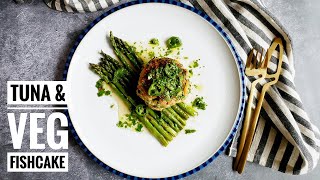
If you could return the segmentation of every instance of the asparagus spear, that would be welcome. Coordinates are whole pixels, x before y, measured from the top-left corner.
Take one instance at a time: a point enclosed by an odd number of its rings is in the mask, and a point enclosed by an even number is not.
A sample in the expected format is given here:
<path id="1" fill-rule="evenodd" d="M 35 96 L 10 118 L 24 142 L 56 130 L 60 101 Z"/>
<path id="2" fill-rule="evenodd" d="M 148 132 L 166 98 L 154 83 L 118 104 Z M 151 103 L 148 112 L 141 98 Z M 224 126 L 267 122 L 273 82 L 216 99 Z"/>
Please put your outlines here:
<path id="1" fill-rule="evenodd" d="M 131 52 L 136 59 L 139 64 L 140 64 L 141 68 L 143 67 L 144 63 L 142 59 L 138 56 L 132 46 L 130 46 L 127 42 L 123 41 L 123 42 L 125 46 L 128 50 L 129 51 Z"/>
<path id="2" fill-rule="evenodd" d="M 171 107 L 165 109 L 167 110 L 181 123 L 184 127 L 186 124 L 185 120 L 183 120 Z"/>
<path id="3" fill-rule="evenodd" d="M 161 113 L 161 118 L 170 125 L 170 127 L 176 131 L 177 132 L 178 132 L 182 129 L 179 129 L 178 125 L 169 118 L 163 113 Z"/>
<path id="4" fill-rule="evenodd" d="M 171 135 L 167 133 L 168 132 L 164 130 L 162 126 L 159 126 L 157 122 L 151 115 L 147 114 L 146 113 L 146 118 L 148 118 L 151 123 L 152 124 L 153 124 L 156 129 L 167 139 L 165 140 L 171 141 L 173 139 Z"/>
<path id="5" fill-rule="evenodd" d="M 117 69 L 122 68 L 126 68 L 127 70 L 127 68 L 120 64 L 119 61 L 116 60 L 109 55 L 104 53 L 102 50 L 100 53 L 104 58 L 103 61 L 106 61 L 110 63 L 110 65 L 111 65 Z M 132 82 L 137 82 L 138 79 L 137 79 L 139 75 L 135 73 L 134 74 L 132 68 L 129 75 L 124 77 L 125 80 L 128 81 L 129 84 L 132 84 Z M 131 68 L 130 66 L 129 68 Z"/>
<path id="6" fill-rule="evenodd" d="M 123 55 L 118 48 L 117 44 L 116 43 L 112 32 L 110 32 L 110 40 L 111 44 L 113 47 L 115 53 L 122 63 L 130 73 L 134 74 L 136 73 L 130 66 L 127 62 L 126 58 Z"/>
<path id="7" fill-rule="evenodd" d="M 193 116 L 197 115 L 197 112 L 190 106 L 188 106 L 184 103 L 177 103 L 178 106 L 190 115 Z"/>
<path id="8" fill-rule="evenodd" d="M 103 57 L 101 58 L 100 59 L 101 62 L 99 62 L 107 65 L 111 67 L 110 68 L 114 71 L 118 70 L 117 69 L 114 65 Z"/>
<path id="9" fill-rule="evenodd" d="M 124 88 L 129 88 L 128 84 L 127 84 L 123 78 L 119 79 L 115 79 L 115 76 L 109 65 L 109 64 L 102 62 L 99 63 L 99 64 L 107 73 L 107 74 L 112 81 L 116 81 L 115 80 L 121 84 Z"/>
<path id="10" fill-rule="evenodd" d="M 107 66 L 110 66 L 113 71 L 112 73 L 115 73 L 115 71 L 121 68 L 123 68 L 128 69 L 119 64 L 119 62 L 108 55 L 103 53 L 102 51 L 101 54 L 102 54 L 104 58 L 100 60 L 103 62 L 107 64 L 109 65 Z M 134 74 L 134 75 L 129 73 L 124 76 L 122 76 L 125 81 L 127 81 L 128 84 L 132 84 L 133 82 L 137 82 L 137 78 L 138 74 Z"/>
<path id="11" fill-rule="evenodd" d="M 140 57 L 138 56 L 137 55 L 135 51 L 132 46 L 130 46 L 127 42 L 122 40 L 123 39 L 118 38 L 119 40 L 119 42 L 125 50 L 129 53 L 130 53 L 130 56 L 135 59 L 136 63 L 137 63 L 139 68 L 142 68 L 144 64 L 144 63 Z"/>
<path id="12" fill-rule="evenodd" d="M 153 136 L 164 146 L 167 146 L 168 145 L 168 141 L 158 132 L 156 128 L 154 128 L 150 122 L 143 117 L 138 116 L 139 119 L 144 125 Z"/>
<path id="13" fill-rule="evenodd" d="M 125 45 L 124 45 L 122 40 L 116 37 L 113 38 L 115 38 L 115 42 L 119 48 L 119 49 L 130 61 L 134 66 L 136 68 L 140 70 L 141 68 L 140 66 L 133 55 L 126 49 Z"/>
<path id="14" fill-rule="evenodd" d="M 183 129 L 184 125 L 181 124 L 175 117 L 176 116 L 174 116 L 166 109 L 162 110 L 162 112 L 176 124 L 177 124 L 177 125 L 179 129 Z"/>
<path id="15" fill-rule="evenodd" d="M 178 106 L 176 105 L 174 105 L 170 107 L 176 112 L 176 113 L 180 115 L 180 117 L 181 117 L 186 120 L 189 118 L 189 115 L 185 112 Z"/>
<path id="16" fill-rule="evenodd" d="M 159 124 L 163 126 L 164 130 L 165 128 L 167 132 L 168 131 L 172 136 L 173 134 L 174 138 L 177 134 L 175 130 L 171 128 L 168 124 L 157 115 L 152 109 L 148 108 L 147 109 L 147 113 L 151 115 L 154 119 L 158 121 Z"/>
<path id="17" fill-rule="evenodd" d="M 121 68 L 122 66 L 120 63 L 109 55 L 104 53 L 102 50 L 100 53 L 104 58 L 105 60 L 110 62 L 117 68 Z"/>
<path id="18" fill-rule="evenodd" d="M 161 126 L 174 137 L 178 136 L 177 135 L 177 132 L 178 132 L 180 131 L 177 131 L 176 133 L 176 131 L 169 126 L 163 119 L 156 119 Z"/>
<path id="19" fill-rule="evenodd" d="M 119 91 L 115 85 L 111 83 L 108 77 L 104 74 L 103 74 L 101 70 L 97 65 L 93 64 L 90 63 L 90 68 L 97 74 L 107 83 L 108 83 L 115 92 L 119 97 L 125 100 L 125 104 L 130 108 L 128 109 L 132 109 L 132 105 L 123 94 Z"/>
<path id="20" fill-rule="evenodd" d="M 127 100 L 135 106 L 136 104 L 134 100 L 129 96 L 128 96 L 123 87 L 119 82 L 115 81 L 108 81 L 115 85 L 120 92 L 125 96 Z M 110 79 L 113 78 L 111 74 L 106 71 L 105 69 L 98 65 L 94 64 L 90 64 L 90 66 L 98 71 L 99 71 L 103 74 Z"/>

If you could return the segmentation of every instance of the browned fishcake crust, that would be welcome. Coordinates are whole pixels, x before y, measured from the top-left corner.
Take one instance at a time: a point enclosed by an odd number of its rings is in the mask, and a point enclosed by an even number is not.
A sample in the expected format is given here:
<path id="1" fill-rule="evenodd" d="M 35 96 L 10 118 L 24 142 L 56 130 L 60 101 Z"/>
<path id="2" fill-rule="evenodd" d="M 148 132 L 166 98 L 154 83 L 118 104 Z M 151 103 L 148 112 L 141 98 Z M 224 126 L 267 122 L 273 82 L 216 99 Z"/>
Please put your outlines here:
<path id="1" fill-rule="evenodd" d="M 189 93 L 189 81 L 187 77 L 187 70 L 183 68 L 182 63 L 181 65 L 178 61 L 168 58 L 154 58 L 156 59 L 152 59 L 149 63 L 145 65 L 140 74 L 140 75 L 137 88 L 137 94 L 140 98 L 144 100 L 147 105 L 151 108 L 155 110 L 161 111 L 161 110 L 183 101 L 188 93 Z M 148 80 L 148 76 L 149 72 L 153 69 L 157 69 L 160 67 L 164 67 L 169 63 L 174 63 L 182 70 L 180 73 L 183 77 L 182 86 L 182 90 L 183 96 L 178 98 L 179 97 L 172 97 L 168 100 L 161 96 L 151 96 L 148 94 L 148 90 L 151 84 L 152 84 L 152 80 Z"/>

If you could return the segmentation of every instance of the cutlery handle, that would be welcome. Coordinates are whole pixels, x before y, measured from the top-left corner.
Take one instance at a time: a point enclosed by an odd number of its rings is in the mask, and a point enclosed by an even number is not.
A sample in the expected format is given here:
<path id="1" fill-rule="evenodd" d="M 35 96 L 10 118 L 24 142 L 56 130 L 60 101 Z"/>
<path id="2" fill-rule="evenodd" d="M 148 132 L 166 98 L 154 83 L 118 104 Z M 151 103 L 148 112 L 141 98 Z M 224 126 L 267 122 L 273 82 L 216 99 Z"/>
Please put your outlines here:
<path id="1" fill-rule="evenodd" d="M 270 86 L 271 83 L 268 83 L 263 86 L 263 87 L 255 110 L 253 118 L 251 120 L 250 126 L 248 131 L 246 140 L 245 144 L 243 148 L 243 152 L 241 155 L 240 161 L 239 162 L 238 169 L 237 169 L 240 174 L 243 172 L 247 159 L 248 154 L 251 146 L 254 135 L 258 120 L 260 112 L 264 98 L 266 92 Z"/>
<path id="2" fill-rule="evenodd" d="M 246 132 L 245 144 L 243 148 L 241 150 L 242 154 L 240 154 L 240 159 L 237 168 L 238 173 L 242 173 L 244 169 L 247 159 L 248 154 L 251 147 L 252 142 L 257 124 L 260 112 L 264 98 L 266 92 L 270 86 L 275 84 L 278 80 L 282 69 L 282 63 L 283 51 L 284 51 L 282 42 L 281 38 L 275 38 L 267 52 L 265 61 L 264 62 L 266 67 L 268 67 L 268 62 L 270 61 L 272 54 L 276 49 L 277 46 L 279 46 L 279 61 L 277 65 L 277 68 L 276 73 L 272 74 L 266 74 L 265 77 L 271 80 L 271 81 L 263 85 L 262 91 L 261 92 L 259 98 L 254 114 L 253 118 L 251 120 L 249 129 L 247 133 Z M 238 158 L 238 153 L 237 156 Z"/>
<path id="3" fill-rule="evenodd" d="M 253 100 L 255 89 L 255 87 L 257 84 L 261 79 L 261 78 L 257 79 L 251 84 L 251 89 L 248 101 L 247 102 L 246 115 L 243 123 L 240 140 L 238 145 L 238 149 L 236 157 L 234 162 L 233 169 L 236 170 L 237 170 L 238 165 L 243 149 L 243 148 L 245 144 L 247 134 L 250 123 L 252 107 Z"/>

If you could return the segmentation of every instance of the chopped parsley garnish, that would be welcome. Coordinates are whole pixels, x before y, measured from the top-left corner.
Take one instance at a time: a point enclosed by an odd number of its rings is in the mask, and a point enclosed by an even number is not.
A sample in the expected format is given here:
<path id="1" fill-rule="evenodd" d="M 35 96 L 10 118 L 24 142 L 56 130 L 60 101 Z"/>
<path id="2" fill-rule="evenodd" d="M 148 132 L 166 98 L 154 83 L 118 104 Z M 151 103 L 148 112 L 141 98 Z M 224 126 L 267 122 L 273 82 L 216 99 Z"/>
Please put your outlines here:
<path id="1" fill-rule="evenodd" d="M 103 86 L 104 81 L 101 79 L 99 79 L 96 83 L 96 87 L 98 90 L 97 96 L 100 97 L 104 95 L 110 95 L 111 93 L 111 91 L 110 90 L 106 90 L 106 92 Z"/>
<path id="2" fill-rule="evenodd" d="M 116 125 L 119 127 L 123 127 L 124 126 L 122 121 L 118 121 L 118 123 Z"/>
<path id="3" fill-rule="evenodd" d="M 155 53 L 153 51 L 149 51 L 151 52 L 148 52 L 149 58 L 151 59 L 155 57 Z"/>
<path id="4" fill-rule="evenodd" d="M 194 88 L 198 90 L 201 90 L 203 88 L 201 87 L 203 86 L 194 84 Z"/>
<path id="5" fill-rule="evenodd" d="M 173 51 L 170 49 L 169 49 L 165 52 L 165 56 L 166 56 L 170 55 Z"/>
<path id="6" fill-rule="evenodd" d="M 138 118 L 136 114 L 130 113 L 132 114 L 127 114 L 123 117 L 121 117 L 121 118 L 116 125 L 118 126 L 116 127 L 123 128 L 129 128 L 138 132 L 142 132 L 143 124 L 139 122 Z"/>
<path id="7" fill-rule="evenodd" d="M 109 90 L 105 91 L 105 95 L 107 95 L 107 96 L 111 94 L 111 92 L 112 91 Z"/>
<path id="8" fill-rule="evenodd" d="M 198 97 L 192 102 L 192 106 L 202 110 L 205 110 L 207 105 L 204 101 L 203 98 L 204 97 Z"/>
<path id="9" fill-rule="evenodd" d="M 96 88 L 99 88 L 97 89 L 102 88 L 102 85 L 103 81 L 104 80 L 100 79 L 96 82 Z"/>
<path id="10" fill-rule="evenodd" d="M 97 94 L 99 98 L 100 97 L 103 96 L 105 93 L 106 92 L 102 89 L 100 89 Z"/>
<path id="11" fill-rule="evenodd" d="M 139 119 L 135 116 L 137 115 L 135 115 L 131 113 L 132 114 L 127 114 L 126 117 L 127 117 L 127 121 L 131 123 L 132 125 L 136 125 L 136 124 L 138 120 Z"/>
<path id="12" fill-rule="evenodd" d="M 113 108 L 114 106 L 114 104 L 110 105 L 110 108 Z"/>
<path id="13" fill-rule="evenodd" d="M 149 42 L 149 44 L 155 45 L 159 45 L 159 40 L 155 38 L 152 38 Z"/>
<path id="14" fill-rule="evenodd" d="M 196 130 L 194 129 L 185 129 L 185 134 L 188 134 L 196 132 Z"/>
<path id="15" fill-rule="evenodd" d="M 197 62 L 201 59 L 199 59 L 194 61 L 189 65 L 189 68 L 195 68 L 199 67 L 199 62 Z"/>
<path id="16" fill-rule="evenodd" d="M 140 122 L 135 129 L 137 132 L 141 132 L 143 127 L 143 126 Z"/>

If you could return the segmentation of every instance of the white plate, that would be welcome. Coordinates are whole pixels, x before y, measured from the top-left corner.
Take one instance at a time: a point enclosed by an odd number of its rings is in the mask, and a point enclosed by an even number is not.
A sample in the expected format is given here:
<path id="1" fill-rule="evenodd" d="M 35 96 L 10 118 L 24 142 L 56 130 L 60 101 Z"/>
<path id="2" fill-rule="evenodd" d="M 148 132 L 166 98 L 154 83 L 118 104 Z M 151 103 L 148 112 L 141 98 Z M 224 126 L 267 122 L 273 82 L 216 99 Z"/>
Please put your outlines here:
<path id="1" fill-rule="evenodd" d="M 241 72 L 232 52 L 225 40 L 213 26 L 201 16 L 187 9 L 170 4 L 154 3 L 145 3 L 130 6 L 115 12 L 102 19 L 85 35 L 73 54 L 67 76 L 67 80 L 70 84 L 72 92 L 68 106 L 70 118 L 77 135 L 92 154 L 102 162 L 120 172 L 133 176 L 151 178 L 169 177 L 179 175 L 196 168 L 216 154 L 216 156 L 223 150 L 230 139 L 236 127 L 236 123 L 242 113 L 240 109 L 244 93 L 243 82 L 240 77 Z M 201 111 L 196 118 L 188 120 L 186 127 L 196 129 L 196 133 L 186 135 L 183 131 L 166 147 L 162 147 L 159 142 L 144 129 L 144 133 L 138 133 L 125 129 L 121 129 L 116 126 L 118 119 L 118 113 L 117 108 L 121 108 L 121 104 L 112 110 L 109 105 L 119 102 L 114 93 L 112 97 L 97 97 L 97 90 L 94 83 L 100 78 L 87 67 L 89 63 L 98 63 L 100 57 L 98 53 L 101 49 L 105 52 L 114 56 L 111 48 L 106 38 L 111 30 L 115 35 L 131 42 L 138 41 L 147 41 L 154 37 L 158 38 L 163 42 L 169 37 L 173 35 L 180 37 L 183 42 L 183 54 L 192 59 L 200 58 L 200 65 L 205 67 L 200 69 L 201 76 L 193 78 L 192 82 L 202 86 L 202 90 L 196 93 L 204 97 L 208 105 L 206 111 Z"/>

